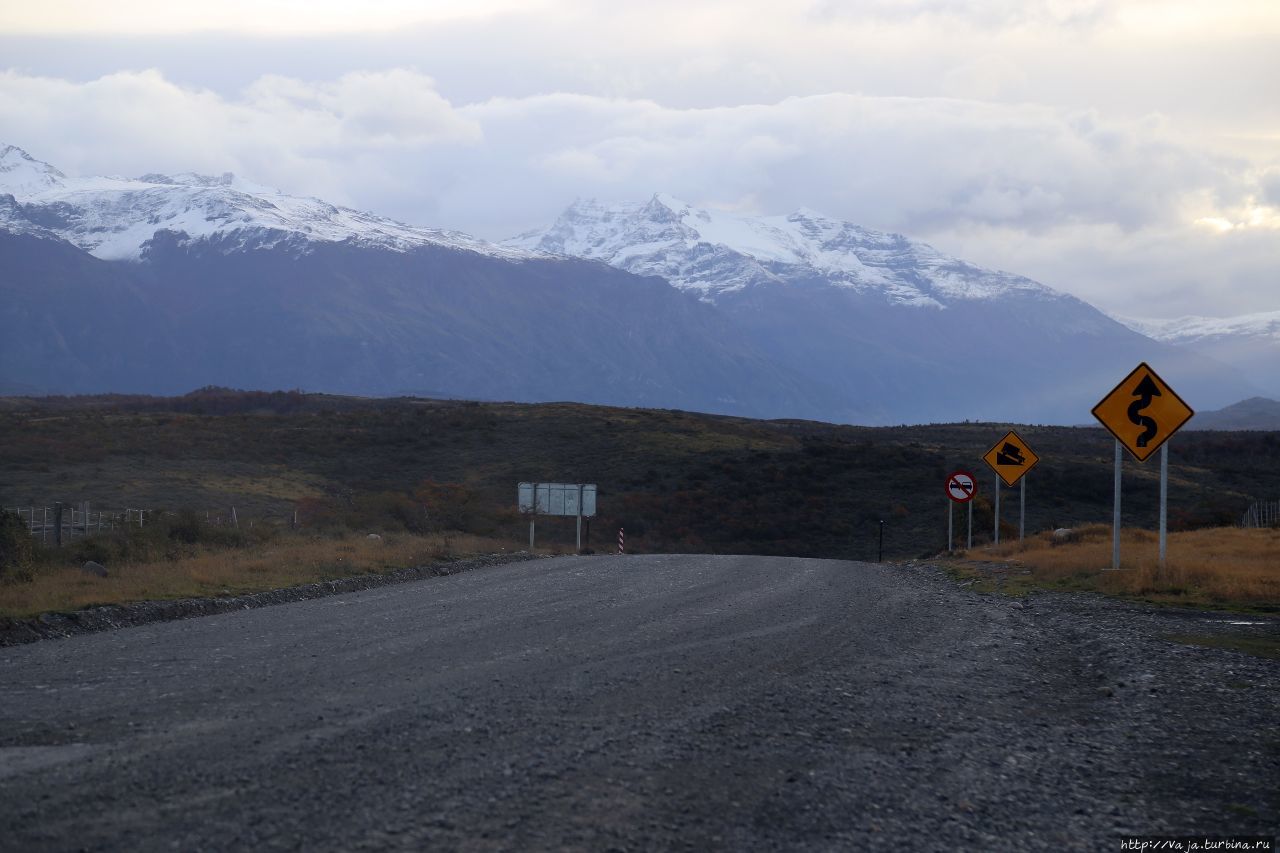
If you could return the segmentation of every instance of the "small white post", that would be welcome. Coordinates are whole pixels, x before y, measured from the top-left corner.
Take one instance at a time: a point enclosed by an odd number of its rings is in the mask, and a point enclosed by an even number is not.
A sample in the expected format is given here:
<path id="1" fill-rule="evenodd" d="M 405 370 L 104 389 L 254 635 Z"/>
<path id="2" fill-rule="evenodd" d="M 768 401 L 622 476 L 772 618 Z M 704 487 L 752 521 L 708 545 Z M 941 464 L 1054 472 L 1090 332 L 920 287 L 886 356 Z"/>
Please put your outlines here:
<path id="1" fill-rule="evenodd" d="M 43 516 L 42 533 L 41 540 L 43 544 L 47 544 L 48 528 L 48 507 L 42 507 Z"/>
<path id="2" fill-rule="evenodd" d="M 967 550 L 972 550 L 973 546 L 973 500 L 967 501 L 968 514 Z"/>
<path id="3" fill-rule="evenodd" d="M 1112 570 L 1118 570 L 1120 566 L 1121 499 L 1122 446 L 1118 438 L 1115 443 L 1114 464 L 1113 519 L 1113 529 Z"/>
<path id="4" fill-rule="evenodd" d="M 947 513 L 948 517 L 947 522 L 947 549 L 949 553 L 953 551 L 953 529 L 954 501 L 947 497 Z"/>
<path id="5" fill-rule="evenodd" d="M 583 488 L 583 484 L 578 484 L 576 527 L 577 545 L 577 552 L 581 554 L 582 548 L 582 508 Z"/>

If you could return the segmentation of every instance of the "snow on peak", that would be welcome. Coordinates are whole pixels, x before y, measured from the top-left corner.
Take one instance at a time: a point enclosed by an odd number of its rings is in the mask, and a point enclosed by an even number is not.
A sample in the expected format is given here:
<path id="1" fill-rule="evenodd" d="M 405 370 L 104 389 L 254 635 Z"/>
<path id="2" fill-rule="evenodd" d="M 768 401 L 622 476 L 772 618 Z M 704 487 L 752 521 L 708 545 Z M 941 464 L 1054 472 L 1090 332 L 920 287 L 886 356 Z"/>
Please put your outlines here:
<path id="1" fill-rule="evenodd" d="M 1170 319 L 1140 319 L 1117 316 L 1113 318 L 1130 328 L 1156 340 L 1172 343 L 1189 343 L 1222 338 L 1269 338 L 1280 342 L 1280 311 L 1271 311 L 1224 318 L 1197 316 L 1186 316 Z"/>
<path id="2" fill-rule="evenodd" d="M 141 258 L 146 244 L 160 231 L 181 232 L 190 240 L 217 239 L 224 250 L 272 246 L 289 241 L 303 251 L 313 242 L 350 242 L 363 246 L 405 251 L 422 246 L 439 246 L 510 258 L 528 258 L 529 252 L 494 245 L 459 232 L 418 227 L 315 199 L 293 196 L 227 173 L 217 176 L 184 173 L 173 175 L 150 173 L 138 178 L 100 177 L 70 178 L 12 146 L 0 148 L 0 193 L 13 194 L 25 212 L 37 212 L 39 221 L 53 233 L 105 260 L 135 260 Z M 0 228 L 17 231 L 16 216 L 0 220 Z"/>
<path id="3" fill-rule="evenodd" d="M 11 145 L 0 146 L 0 193 L 12 195 L 21 200 L 30 195 L 63 185 L 66 177 L 63 173 L 48 164 L 33 158 L 21 148 Z"/>
<path id="4" fill-rule="evenodd" d="M 986 299 L 1014 290 L 1052 298 L 1059 294 L 1026 278 L 982 269 L 945 256 L 926 244 L 899 235 L 872 231 L 804 207 L 788 215 L 754 216 L 694 205 L 660 192 L 644 203 L 604 203 L 594 200 L 577 200 L 546 230 L 521 235 L 504 244 L 531 250 L 600 260 L 634 273 L 663 276 L 676 287 L 697 292 L 708 302 L 720 295 L 759 285 L 781 285 L 821 279 L 834 286 L 882 293 L 891 303 L 939 308 L 954 300 Z"/>

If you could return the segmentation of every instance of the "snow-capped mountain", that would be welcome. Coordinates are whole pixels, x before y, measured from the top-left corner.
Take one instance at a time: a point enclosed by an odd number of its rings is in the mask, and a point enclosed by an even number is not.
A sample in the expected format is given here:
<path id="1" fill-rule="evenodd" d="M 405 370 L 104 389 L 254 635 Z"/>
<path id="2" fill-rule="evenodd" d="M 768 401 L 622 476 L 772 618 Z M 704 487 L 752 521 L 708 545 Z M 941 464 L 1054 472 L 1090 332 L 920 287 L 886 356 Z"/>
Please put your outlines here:
<path id="1" fill-rule="evenodd" d="M 1063 295 L 1025 277 L 980 268 L 941 253 L 929 245 L 898 235 L 871 230 L 803 208 L 788 215 L 750 217 L 691 205 L 665 194 L 657 194 L 645 203 L 601 204 L 592 200 L 575 202 L 547 230 L 528 233 L 504 242 L 513 247 L 600 260 L 633 273 L 663 277 L 674 286 L 696 292 L 709 301 L 759 285 L 804 283 L 819 278 L 831 285 L 860 293 L 879 293 L 890 304 L 938 309 L 956 301 L 993 299 L 1011 293 L 1053 300 Z"/>
<path id="2" fill-rule="evenodd" d="M 1280 310 L 1225 318 L 1192 316 L 1169 319 L 1152 319 L 1116 318 L 1132 328 L 1154 339 L 1172 343 L 1191 344 L 1228 338 L 1255 338 L 1267 340 L 1280 341 Z"/>
<path id="3" fill-rule="evenodd" d="M 173 175 L 147 174 L 137 178 L 103 177 L 70 178 L 49 164 L 37 160 L 18 147 L 0 146 L 0 224 L 14 232 L 54 234 L 104 260 L 138 260 L 157 231 L 184 233 L 187 239 L 220 245 L 224 251 L 290 244 L 300 251 L 317 242 L 347 242 L 361 246 L 403 251 L 422 246 L 442 246 L 504 257 L 525 257 L 527 253 L 494 245 L 459 232 L 418 227 L 311 198 L 292 196 L 227 173 L 216 177 L 187 173 Z M 5 194 L 15 197 L 7 206 L 2 198 Z"/>
<path id="4" fill-rule="evenodd" d="M 637 205 L 576 204 L 551 229 L 498 246 L 455 232 L 414 226 L 265 187 L 235 176 L 145 175 L 139 178 L 72 177 L 12 146 L 0 147 L 0 391 L 175 393 L 210 384 L 256 389 L 291 388 L 371 395 L 411 393 L 487 399 L 566 400 L 871 424 L 973 419 L 1053 423 L 1083 423 L 1090 406 L 1138 361 L 1150 361 L 1197 409 L 1226 405 L 1259 393 L 1220 364 L 1132 331 L 1080 301 L 1023 277 L 982 269 L 902 236 L 879 233 L 809 211 L 754 218 L 695 208 L 663 195 Z"/>
<path id="5" fill-rule="evenodd" d="M 365 395 L 419 394 L 482 399 L 555 400 L 675 407 L 744 415 L 822 416 L 827 404 L 810 380 L 770 363 L 715 310 L 657 280 L 640 278 L 595 262 L 558 258 L 493 245 L 457 232 L 415 227 L 308 198 L 299 198 L 231 176 L 151 175 L 137 178 L 73 178 L 11 146 L 0 146 L 0 393 L 184 392 L 208 384 L 254 389 L 300 388 Z M 608 334 L 624 315 L 626 334 Z"/>
<path id="6" fill-rule="evenodd" d="M 1280 310 L 1225 318 L 1192 316 L 1169 319 L 1139 319 L 1120 317 L 1115 318 L 1133 329 L 1151 338 L 1217 359 L 1239 370 L 1272 397 L 1280 398 L 1280 373 L 1275 368 L 1280 362 Z"/>
<path id="7" fill-rule="evenodd" d="M 916 420 L 1014 420 L 1075 423 L 1086 421 L 1092 404 L 1140 361 L 1150 361 L 1182 374 L 1213 405 L 1226 405 L 1258 391 L 1223 367 L 1136 333 L 1081 300 L 1024 277 L 979 267 L 901 235 L 878 232 L 804 208 L 788 215 L 749 216 L 697 207 L 660 193 L 642 203 L 575 202 L 546 230 L 527 233 L 504 243 L 517 248 L 599 260 L 635 274 L 658 276 L 724 311 L 773 361 L 821 381 L 829 389 L 843 419 L 876 423 Z"/>

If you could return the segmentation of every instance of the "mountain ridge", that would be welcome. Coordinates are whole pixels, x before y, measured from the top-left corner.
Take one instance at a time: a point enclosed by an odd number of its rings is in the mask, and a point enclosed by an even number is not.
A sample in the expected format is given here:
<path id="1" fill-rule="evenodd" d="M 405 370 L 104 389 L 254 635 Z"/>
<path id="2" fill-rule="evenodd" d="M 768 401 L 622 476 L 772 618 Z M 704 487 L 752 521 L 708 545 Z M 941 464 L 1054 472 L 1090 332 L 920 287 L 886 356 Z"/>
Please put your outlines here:
<path id="1" fill-rule="evenodd" d="M 1140 361 L 1158 362 L 1187 377 L 1192 394 L 1214 405 L 1225 405 L 1258 392 L 1224 365 L 1143 336 L 1079 299 L 1022 276 L 982 268 L 900 235 L 877 232 L 805 209 L 782 216 L 748 216 L 699 208 L 659 193 L 647 201 L 623 203 L 574 202 L 547 228 L 506 241 L 517 248 L 600 260 L 630 272 L 657 275 L 725 311 L 777 362 L 813 375 L 848 399 L 868 397 L 879 402 L 876 422 L 919 420 L 1042 420 L 1071 423 L 1092 404 L 1090 386 L 1105 390 Z"/>
<path id="2" fill-rule="evenodd" d="M 959 299 L 983 299 L 1014 290 L 1055 298 L 1075 299 L 1025 277 L 984 269 L 944 254 L 928 244 L 894 233 L 874 231 L 803 207 L 787 215 L 748 216 L 694 206 L 659 192 L 647 202 L 604 204 L 591 200 L 574 202 L 545 230 L 528 232 L 503 243 L 519 248 L 601 260 L 628 271 L 662 276 L 678 288 L 696 291 L 712 302 L 720 295 L 754 286 L 791 282 L 818 274 L 830 284 L 863 292 L 881 290 L 891 303 L 937 308 Z"/>
<path id="3" fill-rule="evenodd" d="M 3 386 L 66 392 L 121 391 L 173 393 L 207 385 L 261 389 L 296 387 L 347 394 L 390 395 L 426 390 L 451 396 L 526 401 L 561 400 L 697 410 L 725 414 L 871 424 L 972 420 L 1071 423 L 1138 361 L 1153 362 L 1197 409 L 1221 407 L 1259 392 L 1219 363 L 1140 335 L 1079 300 L 1021 276 L 981 268 L 901 235 L 877 232 L 805 209 L 784 216 L 750 217 L 696 208 L 665 194 L 628 206 L 578 202 L 548 229 L 497 245 L 453 231 L 426 229 L 271 189 L 232 175 L 146 174 L 139 178 L 73 178 L 11 146 L 0 157 L 0 257 L 21 275 L 0 279 Z"/>
<path id="4" fill-rule="evenodd" d="M 140 260 L 151 237 L 163 230 L 186 234 L 189 240 L 218 240 L 225 251 L 287 245 L 304 252 L 314 242 L 345 242 L 397 251 L 431 245 L 511 258 L 531 257 L 528 253 L 499 246 L 461 232 L 415 226 L 312 198 L 296 196 L 225 173 L 215 177 L 188 172 L 171 175 L 150 172 L 138 178 L 96 177 L 72 178 L 15 146 L 0 147 L 0 194 L 13 197 L 0 223 L 22 219 L 47 233 L 54 234 L 104 260 Z"/>

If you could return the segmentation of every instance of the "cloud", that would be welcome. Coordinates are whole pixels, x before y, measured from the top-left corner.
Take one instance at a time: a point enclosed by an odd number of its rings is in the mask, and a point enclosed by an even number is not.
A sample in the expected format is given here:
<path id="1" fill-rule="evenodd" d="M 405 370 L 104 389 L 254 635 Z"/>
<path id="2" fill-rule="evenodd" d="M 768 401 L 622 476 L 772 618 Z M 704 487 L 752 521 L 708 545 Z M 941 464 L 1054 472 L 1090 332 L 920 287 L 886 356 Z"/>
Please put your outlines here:
<path id="1" fill-rule="evenodd" d="M 301 194 L 323 195 L 341 203 L 377 203 L 378 188 L 396 186 L 400 176 L 389 173 L 383 159 L 388 153 L 407 152 L 417 155 L 431 148 L 473 144 L 482 137 L 478 124 L 462 116 L 436 92 L 431 78 L 409 70 L 396 69 L 379 72 L 354 72 L 318 84 L 276 76 L 262 76 L 234 99 L 210 91 L 179 86 L 155 70 L 114 73 L 85 83 L 0 72 L 0 122 L 12 142 L 72 173 L 133 175 L 158 171 L 233 172 Z"/>
<path id="2" fill-rule="evenodd" d="M 422 224 L 458 228 L 495 240 L 547 224 L 576 196 L 636 201 L 661 190 L 696 203 L 775 214 L 806 206 L 874 228 L 903 232 L 988 265 L 1028 274 L 1123 313 L 1142 315 L 1148 291 L 1178 293 L 1176 313 L 1217 313 L 1194 299 L 1251 310 L 1275 306 L 1269 283 L 1279 260 L 1272 229 L 1223 236 L 1194 224 L 1215 216 L 1244 223 L 1277 192 L 1276 166 L 1209 149 L 1157 117 L 1121 121 L 1092 111 L 936 97 L 877 97 L 839 92 L 733 106 L 675 108 L 648 99 L 559 93 L 451 104 L 425 74 L 399 68 L 346 73 L 324 81 L 264 75 L 231 96 L 175 84 L 156 71 L 123 72 L 80 83 L 11 72 L 0 74 L 0 123 L 9 141 L 71 173 L 141 174 L 152 171 L 236 172 L 256 181 Z"/>
<path id="3" fill-rule="evenodd" d="M 1260 174 L 1258 181 L 1261 201 L 1272 207 L 1280 208 L 1280 165 L 1266 170 Z"/>
<path id="4" fill-rule="evenodd" d="M 221 0 L 213 4 L 175 3 L 164 0 L 114 0 L 109 5 L 96 0 L 46 0 L 40 3 L 8 4 L 0 8 L 0 29 L 28 33 L 105 32 L 132 33 L 181 33 L 211 30 L 263 33 L 314 33 L 393 29 L 416 23 L 482 18 L 516 9 L 538 8 L 544 4 L 538 0 L 468 0 L 460 3 L 447 0 L 367 0 L 357 5 L 344 0 L 308 0 L 303 4 L 273 0 Z"/>
<path id="5" fill-rule="evenodd" d="M 875 98 L 844 93 L 782 100 L 777 104 L 703 109 L 669 109 L 650 102 L 560 95 L 497 101 L 463 107 L 461 112 L 484 127 L 489 154 L 486 168 L 543 187 L 541 195 L 634 198 L 662 189 L 705 203 L 723 203 L 752 194 L 768 212 L 810 206 L 877 227 L 921 233 L 968 224 L 1013 225 L 1033 233 L 1077 220 L 1114 225 L 1123 231 L 1178 220 L 1185 195 L 1210 186 L 1230 196 L 1240 192 L 1234 173 L 1241 165 L 1180 144 L 1158 124 L 1105 122 L 1095 114 L 944 99 Z"/>
<path id="6" fill-rule="evenodd" d="M 825 0 L 814 8 L 814 16 L 826 18 L 836 17 L 867 18 L 893 21 L 927 19 L 941 19 L 948 22 L 959 22 L 972 26 L 1005 28 L 1032 25 L 1091 28 L 1113 21 L 1120 5 L 1116 0 L 986 0 L 977 4 L 971 0 L 863 0 L 851 3 L 846 0 Z"/>

